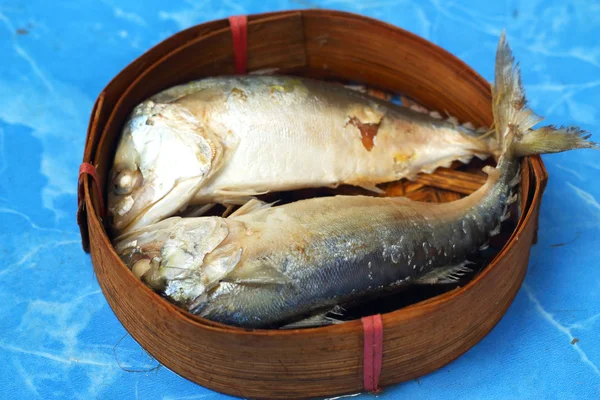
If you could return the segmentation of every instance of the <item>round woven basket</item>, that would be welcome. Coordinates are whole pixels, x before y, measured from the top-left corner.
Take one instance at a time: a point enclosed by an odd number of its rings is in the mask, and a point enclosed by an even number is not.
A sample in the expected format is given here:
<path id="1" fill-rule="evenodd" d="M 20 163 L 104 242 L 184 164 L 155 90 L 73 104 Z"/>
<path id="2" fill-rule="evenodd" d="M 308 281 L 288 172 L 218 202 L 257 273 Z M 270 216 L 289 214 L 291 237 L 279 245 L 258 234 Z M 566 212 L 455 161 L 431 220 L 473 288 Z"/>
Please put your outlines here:
<path id="1" fill-rule="evenodd" d="M 140 282 L 120 260 L 113 248 L 101 217 L 102 201 L 105 196 L 106 179 L 121 128 L 133 107 L 149 96 L 168 87 L 202 77 L 234 73 L 234 52 L 229 21 L 225 19 L 199 25 L 176 34 L 148 51 L 117 75 L 99 95 L 91 116 L 83 160 L 96 166 L 99 187 L 85 174 L 80 181 L 80 208 L 78 214 L 84 248 L 90 251 L 95 272 L 103 292 L 114 312 L 133 337 L 160 362 L 177 373 L 201 385 L 220 392 L 244 397 L 292 399 L 357 393 L 364 389 L 364 331 L 360 319 L 328 327 L 294 330 L 248 330 L 226 326 L 199 318 L 171 304 Z M 444 110 L 462 121 L 490 127 L 492 121 L 490 85 L 460 60 L 438 47 L 402 29 L 358 15 L 324 10 L 303 10 L 249 16 L 247 28 L 247 69 L 277 68 L 277 73 L 361 82 L 368 86 L 405 94 L 433 110 Z M 521 215 L 508 239 L 485 269 L 464 286 L 398 310 L 382 314 L 383 332 L 383 354 L 379 384 L 384 386 L 415 378 L 439 368 L 460 356 L 487 334 L 503 315 L 519 289 L 526 271 L 531 246 L 535 239 L 539 209 L 547 175 L 539 156 L 523 159 Z"/>

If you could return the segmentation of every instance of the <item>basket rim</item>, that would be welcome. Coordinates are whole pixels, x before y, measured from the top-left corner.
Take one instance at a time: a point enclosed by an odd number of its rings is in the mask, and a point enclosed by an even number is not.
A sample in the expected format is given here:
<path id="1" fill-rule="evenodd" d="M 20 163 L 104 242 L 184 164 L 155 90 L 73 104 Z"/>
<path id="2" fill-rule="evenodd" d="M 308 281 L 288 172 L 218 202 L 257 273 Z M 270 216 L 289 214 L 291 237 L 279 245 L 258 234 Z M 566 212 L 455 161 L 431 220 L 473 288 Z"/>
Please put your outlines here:
<path id="1" fill-rule="evenodd" d="M 301 332 L 308 334 L 337 334 L 362 330 L 361 319 L 348 321 L 343 324 L 309 328 L 283 330 L 277 329 L 250 329 L 221 324 L 195 315 L 170 302 L 137 279 L 117 255 L 103 223 L 97 214 L 91 194 L 90 181 L 84 180 L 84 194 L 88 217 L 102 227 L 101 243 L 106 246 L 118 262 L 118 267 L 128 270 L 130 279 L 157 299 L 156 306 L 166 307 L 174 317 L 176 315 L 197 327 L 224 334 L 263 336 L 282 336 L 295 335 Z M 469 291 L 487 277 L 492 269 L 496 267 L 502 258 L 514 245 L 515 241 L 529 223 L 533 213 L 532 204 L 539 202 L 544 186 L 545 166 L 540 156 L 524 157 L 522 166 L 529 171 L 530 181 L 530 190 L 535 190 L 531 201 L 525 204 L 516 226 L 509 238 L 495 257 L 472 279 L 464 286 L 381 315 L 384 320 L 392 320 L 396 323 L 427 313 L 431 308 L 440 307 Z M 320 9 L 318 10 L 295 10 L 249 15 L 249 21 L 259 18 L 268 19 L 297 13 L 317 15 L 321 14 L 346 19 L 357 19 L 379 25 L 396 34 L 400 33 L 407 37 L 433 49 L 437 55 L 468 70 L 475 77 L 474 81 L 483 88 L 491 102 L 491 91 L 488 82 L 463 61 L 443 48 L 417 35 L 389 23 L 358 14 L 334 10 Z M 98 154 L 95 150 L 105 136 L 104 128 L 113 118 L 114 110 L 118 108 L 133 86 L 159 62 L 185 49 L 196 41 L 188 40 L 186 44 L 172 49 L 139 73 L 121 94 L 98 137 L 98 143 L 88 143 L 86 138 L 86 151 L 96 163 Z M 206 32 L 203 36 L 192 35 L 199 39 L 229 28 L 225 25 L 227 20 L 223 19 L 197 25 L 176 33 L 148 50 L 127 66 L 129 67 L 146 55 L 176 39 L 198 31 L 208 24 L 221 23 L 225 26 Z M 106 89 L 122 75 L 122 70 L 109 83 L 99 96 L 98 101 L 102 101 L 102 97 Z M 530 163 L 536 163 L 543 173 L 540 177 Z M 94 115 L 91 116 L 90 127 L 95 120 Z M 94 147 L 88 152 L 88 146 Z M 103 192 L 107 191 L 104 185 Z"/>

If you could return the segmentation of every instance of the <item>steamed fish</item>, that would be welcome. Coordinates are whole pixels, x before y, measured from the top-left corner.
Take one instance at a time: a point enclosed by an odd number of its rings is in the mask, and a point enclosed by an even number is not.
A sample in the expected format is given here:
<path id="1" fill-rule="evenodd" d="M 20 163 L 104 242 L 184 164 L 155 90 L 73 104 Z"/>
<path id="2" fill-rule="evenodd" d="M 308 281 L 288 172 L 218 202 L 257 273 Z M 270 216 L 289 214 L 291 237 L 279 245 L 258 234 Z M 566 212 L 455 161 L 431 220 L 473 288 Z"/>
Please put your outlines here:
<path id="1" fill-rule="evenodd" d="M 376 191 L 376 184 L 413 177 L 422 172 L 428 172 L 457 160 L 467 162 L 474 156 L 485 158 L 499 150 L 494 137 L 433 114 L 425 114 L 378 99 L 337 84 L 286 76 L 245 76 L 208 78 L 165 90 L 137 106 L 124 127 L 114 161 L 108 194 L 109 215 L 115 232 L 122 233 L 157 222 L 189 207 L 215 204 L 243 204 L 254 196 L 268 192 L 320 187 L 335 187 L 341 184 L 361 186 Z"/>
<path id="2" fill-rule="evenodd" d="M 402 285 L 418 283 L 432 284 L 450 281 L 467 269 L 467 257 L 485 247 L 490 237 L 500 232 L 500 223 L 507 218 L 508 205 L 517 199 L 517 186 L 520 181 L 520 158 L 527 155 L 557 152 L 580 148 L 596 147 L 579 128 L 532 127 L 542 120 L 526 108 L 519 75 L 509 48 L 502 35 L 497 52 L 493 104 L 496 135 L 502 150 L 496 166 L 483 168 L 488 176 L 485 184 L 474 193 L 457 201 L 439 204 L 425 204 L 402 198 L 387 198 L 363 196 L 341 196 L 310 199 L 273 207 L 256 202 L 248 203 L 228 218 L 212 217 L 185 218 L 173 217 L 117 238 L 116 248 L 123 259 L 143 281 L 192 313 L 225 324 L 254 328 L 273 327 L 327 311 L 335 306 Z"/>

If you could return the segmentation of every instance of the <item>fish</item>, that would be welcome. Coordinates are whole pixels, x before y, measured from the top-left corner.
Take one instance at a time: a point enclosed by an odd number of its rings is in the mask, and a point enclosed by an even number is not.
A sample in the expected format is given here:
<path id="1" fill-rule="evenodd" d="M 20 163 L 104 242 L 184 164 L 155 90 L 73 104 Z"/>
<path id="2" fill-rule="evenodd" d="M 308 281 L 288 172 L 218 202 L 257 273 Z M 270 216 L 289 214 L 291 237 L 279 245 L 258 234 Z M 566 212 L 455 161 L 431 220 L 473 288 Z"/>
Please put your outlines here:
<path id="1" fill-rule="evenodd" d="M 291 76 L 247 76 L 210 77 L 169 88 L 152 96 L 135 107 L 123 128 L 111 169 L 108 186 L 108 218 L 111 229 L 118 235 L 159 221 L 192 208 L 205 211 L 211 204 L 240 205 L 261 194 L 307 188 L 335 188 L 341 185 L 360 186 L 376 193 L 383 192 L 375 185 L 432 172 L 439 167 L 447 167 L 454 161 L 468 162 L 474 157 L 485 159 L 497 154 L 498 147 L 493 135 L 486 135 L 487 128 L 476 129 L 469 124 L 460 125 L 454 117 L 444 118 L 439 114 L 419 112 L 334 83 Z"/>
<path id="2" fill-rule="evenodd" d="M 502 151 L 494 165 L 482 168 L 487 175 L 485 184 L 473 193 L 456 201 L 434 204 L 423 203 L 400 197 L 348 196 L 317 197 L 280 205 L 267 204 L 256 200 L 248 202 L 228 217 L 206 216 L 191 218 L 172 217 L 118 237 L 114 248 L 136 276 L 175 304 L 196 315 L 222 324 L 253 329 L 271 329 L 313 319 L 335 307 L 410 285 L 432 285 L 456 281 L 459 276 L 469 271 L 469 257 L 485 249 L 491 237 L 499 233 L 502 222 L 507 219 L 510 205 L 518 199 L 521 159 L 525 156 L 591 148 L 598 149 L 598 144 L 589 140 L 590 134 L 577 127 L 535 126 L 543 120 L 527 107 L 518 67 L 503 33 L 498 44 L 492 100 L 495 134 Z"/>

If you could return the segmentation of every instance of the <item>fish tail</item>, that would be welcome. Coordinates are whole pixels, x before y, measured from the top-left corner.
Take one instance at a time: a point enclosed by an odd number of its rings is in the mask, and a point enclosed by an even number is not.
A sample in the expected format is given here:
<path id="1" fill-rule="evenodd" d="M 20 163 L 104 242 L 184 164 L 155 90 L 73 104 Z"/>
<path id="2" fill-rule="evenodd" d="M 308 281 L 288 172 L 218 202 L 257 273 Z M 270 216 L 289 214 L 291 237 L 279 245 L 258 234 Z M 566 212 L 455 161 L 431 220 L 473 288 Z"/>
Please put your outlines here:
<path id="1" fill-rule="evenodd" d="M 544 126 L 537 129 L 532 128 L 544 119 L 527 107 L 525 93 L 522 85 L 519 65 L 515 61 L 510 48 L 506 40 L 504 31 L 502 32 L 497 51 L 495 69 L 495 83 L 492 89 L 494 122 L 496 137 L 500 146 L 501 154 L 498 164 L 498 169 L 503 164 L 517 159 L 523 156 L 561 152 L 575 149 L 592 148 L 599 148 L 598 144 L 588 140 L 591 135 L 578 127 L 564 127 Z"/>
<path id="2" fill-rule="evenodd" d="M 545 126 L 530 131 L 515 143 L 513 149 L 515 156 L 519 157 L 538 154 L 545 154 L 562 152 L 574 149 L 599 148 L 599 144 L 588 140 L 592 135 L 578 127 L 570 126 L 566 127 Z"/>

